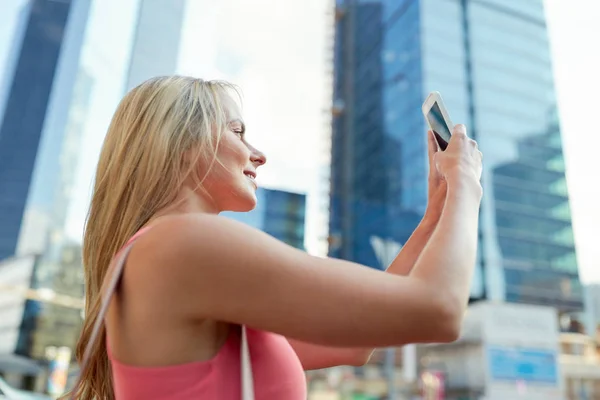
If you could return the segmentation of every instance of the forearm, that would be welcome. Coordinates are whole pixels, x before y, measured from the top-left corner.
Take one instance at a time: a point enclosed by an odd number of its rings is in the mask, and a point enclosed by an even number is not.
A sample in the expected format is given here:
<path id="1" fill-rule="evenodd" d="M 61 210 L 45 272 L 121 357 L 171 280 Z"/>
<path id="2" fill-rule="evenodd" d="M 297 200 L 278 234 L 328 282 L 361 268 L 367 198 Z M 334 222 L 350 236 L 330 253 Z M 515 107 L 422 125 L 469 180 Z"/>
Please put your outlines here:
<path id="1" fill-rule="evenodd" d="M 443 209 L 445 204 L 447 189 L 444 181 L 435 187 L 430 187 L 428 204 L 423 218 L 400 252 L 388 268 L 387 272 L 399 275 L 408 275 L 412 270 L 419 257 L 432 235 L 438 224 Z"/>
<path id="2" fill-rule="evenodd" d="M 476 256 L 477 247 L 479 207 L 481 198 L 481 186 L 474 180 L 457 180 L 449 183 L 445 206 L 437 226 L 415 265 L 410 275 L 427 283 L 438 295 L 447 296 L 446 300 L 451 304 L 463 309 L 467 303 Z"/>
<path id="3" fill-rule="evenodd" d="M 432 235 L 438 223 L 439 217 L 435 216 L 430 216 L 427 212 L 425 216 L 421 221 L 416 229 L 402 248 L 400 252 L 386 270 L 386 272 L 398 275 L 407 275 L 410 273 L 419 257 Z"/>

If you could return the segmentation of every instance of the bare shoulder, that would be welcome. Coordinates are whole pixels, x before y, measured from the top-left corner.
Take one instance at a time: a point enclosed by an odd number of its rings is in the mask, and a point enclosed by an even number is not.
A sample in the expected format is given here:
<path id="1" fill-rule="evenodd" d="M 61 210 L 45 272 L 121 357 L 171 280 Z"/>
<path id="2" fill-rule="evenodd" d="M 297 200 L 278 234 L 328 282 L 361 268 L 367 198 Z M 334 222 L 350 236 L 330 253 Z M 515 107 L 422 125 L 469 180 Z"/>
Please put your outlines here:
<path id="1" fill-rule="evenodd" d="M 289 259 L 297 266 L 310 257 L 305 253 L 281 242 L 259 230 L 225 217 L 207 214 L 189 214 L 164 217 L 158 221 L 143 235 L 137 240 L 130 254 L 128 262 L 128 273 L 135 276 L 137 290 L 147 290 L 153 294 L 163 293 L 168 299 L 193 293 L 195 301 L 199 303 L 202 298 L 208 296 L 214 285 L 226 286 L 235 285 L 241 273 L 249 276 L 266 278 L 274 271 L 269 267 L 275 263 L 289 266 Z"/>
<path id="2" fill-rule="evenodd" d="M 199 245 L 198 240 L 203 239 L 212 242 L 221 240 L 231 232 L 241 228 L 242 229 L 257 232 L 261 232 L 236 221 L 223 217 L 215 215 L 197 213 L 199 214 L 190 214 L 170 216 L 159 218 L 146 233 L 137 241 L 146 245 L 158 246 L 156 250 L 163 250 L 168 251 L 173 249 L 174 245 L 179 251 L 192 243 L 196 247 Z M 161 246 L 161 244 L 167 244 L 170 246 Z"/>
<path id="3" fill-rule="evenodd" d="M 296 256 L 306 253 L 293 248 L 258 230 L 237 221 L 224 217 L 207 214 L 188 214 L 190 215 L 169 216 L 160 220 L 144 235 L 139 239 L 132 253 L 145 258 L 150 258 L 151 264 L 161 265 L 166 262 L 170 269 L 174 265 L 184 268 L 191 265 L 195 270 L 199 268 L 211 268 L 217 263 L 231 261 L 231 258 L 251 258 L 257 256 L 264 257 L 265 252 L 275 252 L 279 256 L 292 253 Z M 200 265 L 196 264 L 201 261 Z"/>
<path id="4" fill-rule="evenodd" d="M 149 230 L 138 239 L 133 247 L 128 260 L 129 268 L 133 269 L 135 274 L 139 273 L 150 277 L 156 275 L 166 284 L 171 280 L 184 279 L 186 274 L 192 273 L 196 275 L 218 264 L 223 255 L 231 249 L 232 240 L 239 245 L 240 239 L 234 239 L 241 236 L 243 243 L 260 232 L 233 220 L 218 216 L 206 214 L 187 214 L 163 217 L 156 221 Z"/>

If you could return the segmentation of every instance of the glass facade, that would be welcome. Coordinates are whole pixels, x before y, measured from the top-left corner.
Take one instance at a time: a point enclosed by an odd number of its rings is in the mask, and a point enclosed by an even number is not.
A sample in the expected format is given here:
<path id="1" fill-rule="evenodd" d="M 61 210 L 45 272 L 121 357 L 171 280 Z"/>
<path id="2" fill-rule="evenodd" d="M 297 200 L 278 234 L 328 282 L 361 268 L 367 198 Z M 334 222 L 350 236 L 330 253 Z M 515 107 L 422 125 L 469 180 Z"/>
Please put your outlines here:
<path id="1" fill-rule="evenodd" d="M 404 243 L 424 212 L 427 196 L 426 125 L 419 109 L 428 92 L 441 91 L 454 123 L 466 123 L 471 136 L 476 138 L 485 157 L 482 182 L 484 189 L 480 223 L 480 243 L 472 298 L 551 305 L 568 312 L 582 308 L 582 291 L 577 268 L 564 166 L 560 127 L 557 115 L 551 59 L 542 0 L 507 2 L 496 0 L 383 0 L 375 2 L 350 0 L 337 2 L 334 103 L 344 106 L 333 118 L 330 236 L 330 255 L 378 267 L 365 235 L 378 235 Z"/>
<path id="2" fill-rule="evenodd" d="M 383 268 L 371 244 L 374 238 L 404 243 L 418 221 L 418 212 L 402 206 L 405 201 L 411 202 L 417 191 L 405 190 L 412 185 L 411 170 L 404 168 L 400 155 L 413 155 L 419 141 L 402 141 L 415 129 L 410 124 L 421 124 L 414 118 L 410 121 L 410 103 L 418 104 L 420 97 L 420 86 L 412 86 L 419 81 L 420 65 L 418 42 L 418 7 L 411 6 L 410 1 L 396 2 L 392 5 L 385 2 L 360 2 L 338 3 L 335 50 L 334 102 L 342 111 L 333 117 L 331 174 L 330 255 L 355 261 L 376 268 Z M 412 32 L 411 37 L 404 40 L 391 39 L 395 23 Z M 401 92 L 414 91 L 415 98 L 401 97 Z M 403 103 L 392 109 L 386 105 L 399 101 Z M 391 219 L 401 222 L 389 225 Z"/>
<path id="3" fill-rule="evenodd" d="M 176 72 L 182 33 L 182 27 L 186 9 L 186 0 L 171 0 L 167 2 L 160 0 L 138 0 L 138 13 L 135 28 L 125 87 L 126 92 L 148 79 L 157 76 L 174 74 Z"/>
<path id="4" fill-rule="evenodd" d="M 45 359 L 48 347 L 57 347 L 66 346 L 70 348 L 74 348 L 80 332 L 83 320 L 81 310 L 77 308 L 68 308 L 60 305 L 28 299 L 26 300 L 15 351 L 16 354 L 40 360 Z M 56 293 L 76 299 L 81 299 L 84 295 L 84 283 L 81 245 L 72 243 L 64 242 L 59 248 L 58 244 L 54 250 L 57 253 L 53 259 L 46 257 L 38 259 L 34 267 L 30 287 L 34 289 L 51 289 Z"/>
<path id="5" fill-rule="evenodd" d="M 240 213 L 226 212 L 221 215 L 240 221 L 257 229 L 259 229 L 289 245 L 304 250 L 306 207 L 306 196 L 302 194 L 298 194 L 284 191 L 260 188 L 257 191 L 257 206 L 253 211 L 246 213 Z"/>
<path id="6" fill-rule="evenodd" d="M 0 260 L 15 253 L 22 220 L 48 103 L 70 9 L 71 2 L 59 2 L 38 0 L 31 2 L 29 16 L 10 91 L 6 101 L 4 116 L 0 129 L 0 206 Z M 52 29 L 56 34 L 48 35 L 46 29 Z"/>
<path id="7" fill-rule="evenodd" d="M 9 265 L 35 259 L 28 276 L 21 275 L 16 281 L 5 273 L 3 283 L 28 288 L 38 295 L 57 293 L 80 300 L 83 295 L 83 280 L 80 247 L 66 242 L 63 232 L 78 166 L 82 136 L 90 107 L 93 78 L 80 65 L 80 56 L 90 8 L 91 0 L 64 1 L 32 0 L 23 3 L 13 45 L 8 56 L 7 74 L 3 74 L 0 129 L 0 261 L 8 258 Z M 14 292 L 12 302 L 3 307 L 3 314 L 8 317 L 5 353 L 43 360 L 48 346 L 74 346 L 82 322 L 80 309 L 22 297 L 14 298 Z M 4 365 L 4 372 L 15 372 L 15 365 Z"/>
<path id="8" fill-rule="evenodd" d="M 2 119 L 0 125 L 0 260 L 16 254 L 43 253 L 52 224 L 52 214 L 56 196 L 55 189 L 59 184 L 60 160 L 71 98 L 79 64 L 79 57 L 91 0 L 68 1 L 34 0 L 25 3 L 21 13 L 23 21 L 18 27 L 15 42 L 8 61 L 8 74 L 3 76 L 4 84 Z"/>

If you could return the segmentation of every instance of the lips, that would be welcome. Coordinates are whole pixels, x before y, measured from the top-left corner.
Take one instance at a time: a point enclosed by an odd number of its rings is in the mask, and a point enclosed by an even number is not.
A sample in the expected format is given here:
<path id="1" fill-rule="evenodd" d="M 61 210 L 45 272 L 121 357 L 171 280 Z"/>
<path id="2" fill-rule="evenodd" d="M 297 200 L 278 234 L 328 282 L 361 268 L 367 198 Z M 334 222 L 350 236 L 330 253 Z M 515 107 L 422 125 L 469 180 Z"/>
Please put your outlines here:
<path id="1" fill-rule="evenodd" d="M 250 178 L 254 180 L 255 178 L 256 180 L 256 173 L 253 171 L 244 171 L 244 175 L 245 175 Z"/>

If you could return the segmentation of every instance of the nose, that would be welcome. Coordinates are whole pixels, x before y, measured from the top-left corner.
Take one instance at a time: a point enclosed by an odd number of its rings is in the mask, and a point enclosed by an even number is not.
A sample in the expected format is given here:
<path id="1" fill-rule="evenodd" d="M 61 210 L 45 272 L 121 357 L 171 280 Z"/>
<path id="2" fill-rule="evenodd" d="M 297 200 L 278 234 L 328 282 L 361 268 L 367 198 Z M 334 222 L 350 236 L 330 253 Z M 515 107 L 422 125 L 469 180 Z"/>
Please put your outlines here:
<path id="1" fill-rule="evenodd" d="M 252 148 L 251 158 L 250 156 L 251 161 L 256 167 L 261 166 L 265 164 L 267 160 L 266 155 L 262 152 L 255 148 Z"/>

